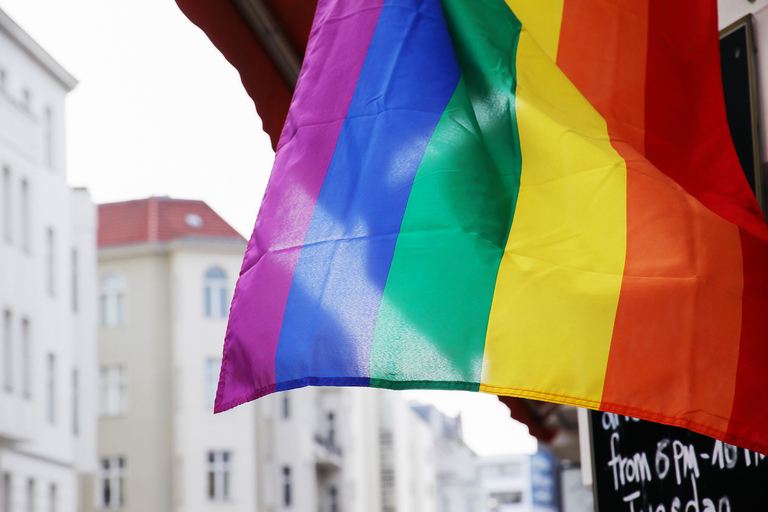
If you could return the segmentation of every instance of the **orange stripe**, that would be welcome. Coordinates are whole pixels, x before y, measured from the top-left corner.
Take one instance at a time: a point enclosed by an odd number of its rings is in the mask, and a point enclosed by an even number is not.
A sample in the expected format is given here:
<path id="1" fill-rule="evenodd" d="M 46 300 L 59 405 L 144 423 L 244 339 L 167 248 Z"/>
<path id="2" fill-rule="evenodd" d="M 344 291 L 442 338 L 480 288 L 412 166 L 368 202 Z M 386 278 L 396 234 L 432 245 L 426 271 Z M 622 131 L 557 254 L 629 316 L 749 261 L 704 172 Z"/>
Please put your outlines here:
<path id="1" fill-rule="evenodd" d="M 602 408 L 688 426 L 700 431 L 725 431 L 733 400 L 741 316 L 742 268 L 738 229 L 704 207 L 645 159 L 645 80 L 648 33 L 648 0 L 566 0 L 558 56 L 558 65 L 606 119 L 613 146 L 627 162 L 627 251 L 625 271 L 606 375 Z"/>
<path id="2" fill-rule="evenodd" d="M 636 411 L 653 411 L 661 415 L 653 419 L 688 427 L 710 435 L 727 430 L 734 394 L 741 322 L 741 292 L 743 277 L 738 228 L 725 221 L 682 191 L 680 187 L 654 168 L 636 170 L 628 175 L 628 225 L 627 258 L 606 376 L 603 405 L 622 404 L 626 407 L 616 412 L 638 415 Z"/>
<path id="3" fill-rule="evenodd" d="M 612 141 L 621 139 L 644 155 L 645 123 L 645 64 L 647 56 L 647 24 L 648 0 L 565 0 L 557 58 L 558 65 L 597 110 L 606 119 Z"/>

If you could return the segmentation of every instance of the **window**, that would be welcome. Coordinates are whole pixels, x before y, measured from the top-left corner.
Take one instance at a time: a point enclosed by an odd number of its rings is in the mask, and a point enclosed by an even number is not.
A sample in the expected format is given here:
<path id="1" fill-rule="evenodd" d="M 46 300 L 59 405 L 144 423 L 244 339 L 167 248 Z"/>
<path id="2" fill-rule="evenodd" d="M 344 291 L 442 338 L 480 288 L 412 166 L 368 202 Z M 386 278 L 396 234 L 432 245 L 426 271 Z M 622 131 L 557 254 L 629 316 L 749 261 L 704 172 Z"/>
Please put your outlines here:
<path id="1" fill-rule="evenodd" d="M 53 113 L 50 107 L 46 107 L 44 117 L 44 161 L 49 169 L 53 169 L 54 152 L 53 151 Z"/>
<path id="2" fill-rule="evenodd" d="M 230 480 L 231 466 L 231 453 L 228 451 L 209 451 L 208 456 L 208 496 L 211 501 L 224 501 L 231 498 Z"/>
<path id="3" fill-rule="evenodd" d="M 7 392 L 13 392 L 13 367 L 14 369 L 13 352 L 12 325 L 12 315 L 9 310 L 5 310 L 3 316 L 3 357 L 4 361 L 3 370 L 3 376 L 4 390 Z"/>
<path id="4" fill-rule="evenodd" d="M 283 503 L 285 507 L 290 507 L 292 499 L 291 490 L 291 469 L 287 466 L 282 467 L 283 489 Z"/>
<path id="5" fill-rule="evenodd" d="M 28 399 L 31 398 L 32 376 L 32 353 L 30 327 L 30 322 L 28 318 L 23 318 L 21 323 L 22 363 L 21 367 L 22 375 L 22 393 L 24 397 Z"/>
<path id="6" fill-rule="evenodd" d="M 47 381 L 46 406 L 47 418 L 49 423 L 55 423 L 56 419 L 56 359 L 54 354 L 49 353 L 47 359 Z"/>
<path id="7" fill-rule="evenodd" d="M 46 229 L 46 280 L 48 293 L 51 297 L 55 296 L 56 289 L 55 258 L 55 231 L 51 228 Z"/>
<path id="8" fill-rule="evenodd" d="M 0 69 L 0 91 L 5 93 L 6 89 L 7 75 L 5 70 L 4 69 Z"/>
<path id="9" fill-rule="evenodd" d="M 504 464 L 498 464 L 483 466 L 480 471 L 483 476 L 494 478 L 495 477 L 504 477 L 502 476 L 518 477 L 522 474 L 523 470 L 522 462 L 514 461 Z"/>
<path id="10" fill-rule="evenodd" d="M 211 267 L 205 274 L 204 284 L 205 306 L 205 316 L 212 318 L 222 318 L 227 316 L 228 309 L 227 298 L 227 281 L 225 272 L 220 267 Z"/>
<path id="11" fill-rule="evenodd" d="M 79 372 L 76 367 L 72 372 L 72 431 L 74 436 L 79 436 Z"/>
<path id="12" fill-rule="evenodd" d="M 59 509 L 58 505 L 59 497 L 59 491 L 55 484 L 51 484 L 51 485 L 48 489 L 48 512 L 55 512 Z"/>
<path id="13" fill-rule="evenodd" d="M 72 312 L 77 313 L 79 306 L 79 289 L 78 254 L 77 248 L 72 248 L 71 255 L 71 304 Z"/>
<path id="14" fill-rule="evenodd" d="M 27 180 L 22 180 L 21 183 L 20 208 L 21 226 L 21 233 L 22 249 L 26 252 L 30 252 L 31 245 L 30 220 L 29 188 Z"/>
<path id="15" fill-rule="evenodd" d="M 100 490 L 99 495 L 101 508 L 110 509 L 119 508 L 125 505 L 125 482 L 126 460 L 123 456 L 115 456 L 117 457 L 102 458 L 100 469 Z"/>
<path id="16" fill-rule="evenodd" d="M 123 324 L 125 320 L 125 280 L 120 274 L 108 274 L 102 278 L 100 285 L 99 308 L 100 306 L 100 325 L 103 327 L 115 327 Z"/>
<path id="17" fill-rule="evenodd" d="M 6 242 L 11 243 L 13 239 L 13 229 L 12 206 L 12 195 L 11 172 L 8 167 L 3 167 L 3 235 Z"/>
<path id="18" fill-rule="evenodd" d="M 58 490 L 56 484 L 52 483 L 49 488 L 49 509 L 48 507 L 49 512 L 57 512 L 58 508 L 57 504 L 58 498 Z"/>
<path id="19" fill-rule="evenodd" d="M 394 487 L 394 469 L 389 468 L 381 469 L 381 484 L 383 489 L 390 489 Z"/>
<path id="20" fill-rule="evenodd" d="M 523 471 L 523 467 L 521 462 L 517 461 L 505 464 L 501 465 L 499 469 L 500 474 L 504 475 L 517 476 L 521 475 Z"/>
<path id="21" fill-rule="evenodd" d="M 331 486 L 328 491 L 329 505 L 329 512 L 338 512 L 338 494 L 337 490 L 335 486 Z"/>
<path id="22" fill-rule="evenodd" d="M 189 226 L 193 228 L 203 228 L 204 222 L 201 216 L 197 214 L 193 213 L 188 213 L 185 217 L 185 223 Z"/>
<path id="23" fill-rule="evenodd" d="M 2 486 L 0 489 L 2 492 L 0 496 L 0 512 L 11 512 L 12 496 L 12 481 L 10 473 L 4 473 L 2 480 Z"/>
<path id="24" fill-rule="evenodd" d="M 509 492 L 504 492 L 492 493 L 490 496 L 491 502 L 496 504 L 496 506 L 501 505 L 508 505 L 522 503 L 523 499 L 523 495 L 522 491 L 511 491 Z"/>
<path id="25" fill-rule="evenodd" d="M 282 393 L 283 397 L 282 398 L 282 417 L 287 420 L 290 416 L 290 396 L 287 391 Z"/>
<path id="26" fill-rule="evenodd" d="M 34 479 L 30 478 L 27 480 L 26 499 L 26 512 L 36 512 L 35 487 L 35 483 Z"/>
<path id="27" fill-rule="evenodd" d="M 219 371 L 221 367 L 221 358 L 207 358 L 205 362 L 205 405 L 208 409 L 212 408 L 215 401 L 218 385 Z"/>
<path id="28" fill-rule="evenodd" d="M 25 111 L 29 111 L 31 108 L 31 92 L 28 88 L 24 88 L 22 92 L 21 102 L 21 106 Z"/>
<path id="29" fill-rule="evenodd" d="M 328 437 L 327 441 L 330 446 L 335 446 L 335 418 L 333 413 L 328 413 L 327 417 L 328 431 Z"/>
<path id="30" fill-rule="evenodd" d="M 99 408 L 100 416 L 104 417 L 115 416 L 125 413 L 127 406 L 127 392 L 126 373 L 123 365 L 107 365 L 100 368 L 100 395 Z"/>

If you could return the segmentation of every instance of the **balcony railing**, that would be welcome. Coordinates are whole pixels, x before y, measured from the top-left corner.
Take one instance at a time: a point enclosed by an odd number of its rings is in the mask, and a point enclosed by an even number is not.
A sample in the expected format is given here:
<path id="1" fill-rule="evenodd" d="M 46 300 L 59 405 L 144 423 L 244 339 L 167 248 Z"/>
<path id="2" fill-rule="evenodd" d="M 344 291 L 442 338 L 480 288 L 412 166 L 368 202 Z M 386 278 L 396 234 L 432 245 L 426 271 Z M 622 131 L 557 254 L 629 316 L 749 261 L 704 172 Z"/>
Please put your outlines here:
<path id="1" fill-rule="evenodd" d="M 335 440 L 330 436 L 321 434 L 322 433 L 316 432 L 314 438 L 316 443 L 321 446 L 330 454 L 340 457 L 342 456 L 342 452 L 341 447 L 335 444 Z"/>

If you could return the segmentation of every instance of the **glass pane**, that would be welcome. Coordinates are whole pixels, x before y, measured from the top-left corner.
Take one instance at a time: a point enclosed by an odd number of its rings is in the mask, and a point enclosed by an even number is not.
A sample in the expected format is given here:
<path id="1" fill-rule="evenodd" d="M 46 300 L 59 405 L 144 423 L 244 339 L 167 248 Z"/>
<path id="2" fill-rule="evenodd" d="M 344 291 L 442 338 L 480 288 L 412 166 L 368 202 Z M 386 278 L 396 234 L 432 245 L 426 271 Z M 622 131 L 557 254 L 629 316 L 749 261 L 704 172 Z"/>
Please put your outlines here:
<path id="1" fill-rule="evenodd" d="M 208 481 L 208 495 L 210 499 L 215 499 L 215 474 L 213 471 L 209 471 L 208 476 L 209 476 Z"/>
<path id="2" fill-rule="evenodd" d="M 206 271 L 205 276 L 206 279 L 226 279 L 226 274 L 222 269 L 218 267 L 212 267 Z"/>
<path id="3" fill-rule="evenodd" d="M 114 321 L 112 325 L 122 325 L 124 322 L 124 298 L 122 293 L 117 293 L 116 295 L 115 304 Z"/>
<path id="4" fill-rule="evenodd" d="M 106 507 L 110 507 L 111 503 L 111 490 L 110 481 L 108 477 L 103 480 L 103 505 Z"/>

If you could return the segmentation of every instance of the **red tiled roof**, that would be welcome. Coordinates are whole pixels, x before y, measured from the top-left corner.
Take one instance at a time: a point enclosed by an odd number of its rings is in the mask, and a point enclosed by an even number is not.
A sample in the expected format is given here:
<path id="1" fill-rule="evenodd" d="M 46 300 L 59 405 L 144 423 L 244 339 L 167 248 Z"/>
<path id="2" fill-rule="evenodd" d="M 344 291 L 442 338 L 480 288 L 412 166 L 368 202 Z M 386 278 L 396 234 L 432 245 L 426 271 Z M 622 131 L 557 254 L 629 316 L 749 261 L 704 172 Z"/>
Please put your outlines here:
<path id="1" fill-rule="evenodd" d="M 98 247 L 168 241 L 180 238 L 208 238 L 231 239 L 246 241 L 243 237 L 204 202 L 199 200 L 183 200 L 166 197 L 152 197 L 144 199 L 98 205 Z"/>

